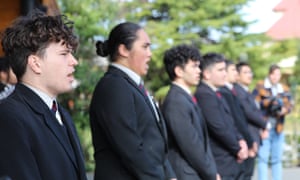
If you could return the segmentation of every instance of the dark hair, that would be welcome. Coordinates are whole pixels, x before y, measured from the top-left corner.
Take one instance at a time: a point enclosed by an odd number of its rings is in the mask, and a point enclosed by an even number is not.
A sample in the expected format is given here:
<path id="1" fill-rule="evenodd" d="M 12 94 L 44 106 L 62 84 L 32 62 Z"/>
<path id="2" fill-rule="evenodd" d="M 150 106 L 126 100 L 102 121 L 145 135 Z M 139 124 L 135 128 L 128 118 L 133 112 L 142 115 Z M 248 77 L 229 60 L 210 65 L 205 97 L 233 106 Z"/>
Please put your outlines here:
<path id="1" fill-rule="evenodd" d="M 249 67 L 251 66 L 246 62 L 240 62 L 236 64 L 236 68 L 239 74 L 241 71 L 242 67 L 246 66 Z"/>
<path id="2" fill-rule="evenodd" d="M 112 29 L 109 35 L 109 36 L 108 40 L 102 41 L 98 41 L 96 42 L 96 46 L 97 50 L 96 51 L 99 56 L 105 57 L 109 55 L 110 59 L 111 62 L 115 62 L 117 58 L 118 54 L 118 49 L 119 45 L 123 44 L 129 50 L 131 50 L 133 42 L 137 39 L 137 35 L 136 34 L 138 30 L 142 29 L 142 27 L 134 23 L 130 22 L 127 22 L 119 24 Z"/>
<path id="3" fill-rule="evenodd" d="M 279 69 L 280 71 L 280 67 L 278 65 L 274 64 L 270 66 L 269 69 L 269 75 L 273 73 L 275 70 Z"/>
<path id="4" fill-rule="evenodd" d="M 204 55 L 200 65 L 200 68 L 202 72 L 207 69 L 213 66 L 218 63 L 225 62 L 225 58 L 222 54 L 214 53 L 208 53 Z"/>
<path id="5" fill-rule="evenodd" d="M 233 61 L 228 59 L 225 59 L 226 69 L 230 66 L 233 65 L 235 65 Z"/>
<path id="6" fill-rule="evenodd" d="M 166 51 L 165 51 L 163 59 L 166 71 L 171 81 L 172 81 L 176 78 L 175 69 L 176 66 L 179 66 L 183 68 L 187 63 L 189 60 L 196 61 L 200 61 L 202 58 L 200 52 L 197 48 L 183 44 L 184 45 L 179 45 L 172 48 Z"/>
<path id="7" fill-rule="evenodd" d="M 7 79 L 3 80 L 7 82 L 10 78 L 10 69 L 8 61 L 9 60 L 5 57 L 0 57 L 0 72 L 3 72 L 7 74 Z M 0 91 L 3 91 L 6 86 L 6 85 L 1 82 L 0 83 Z"/>
<path id="8" fill-rule="evenodd" d="M 7 58 L 5 57 L 0 57 L 0 72 L 4 72 L 8 73 L 9 71 L 9 63 Z"/>
<path id="9" fill-rule="evenodd" d="M 57 43 L 62 40 L 64 45 L 65 43 L 68 48 L 75 50 L 78 45 L 78 41 L 76 37 L 73 32 L 73 22 L 68 20 L 66 16 L 62 15 L 48 16 L 40 11 L 34 10 L 32 13 L 26 16 L 22 16 L 15 20 L 13 24 L 4 31 L 2 39 L 2 43 L 3 49 L 5 53 L 9 60 L 9 63 L 13 70 L 18 80 L 24 75 L 26 68 L 27 60 L 30 55 L 35 54 L 42 57 L 44 55 L 45 51 L 49 44 L 53 42 Z"/>

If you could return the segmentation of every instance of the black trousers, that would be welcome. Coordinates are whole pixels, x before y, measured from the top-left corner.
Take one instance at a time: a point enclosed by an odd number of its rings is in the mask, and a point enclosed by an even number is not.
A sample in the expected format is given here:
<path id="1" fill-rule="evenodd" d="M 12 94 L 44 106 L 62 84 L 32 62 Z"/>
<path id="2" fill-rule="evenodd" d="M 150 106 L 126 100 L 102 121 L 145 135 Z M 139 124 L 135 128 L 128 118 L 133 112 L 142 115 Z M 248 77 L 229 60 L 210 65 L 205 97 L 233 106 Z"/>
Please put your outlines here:
<path id="1" fill-rule="evenodd" d="M 256 157 L 252 158 L 249 158 L 244 162 L 245 166 L 244 180 L 251 180 L 252 177 L 254 172 L 255 161 Z"/>

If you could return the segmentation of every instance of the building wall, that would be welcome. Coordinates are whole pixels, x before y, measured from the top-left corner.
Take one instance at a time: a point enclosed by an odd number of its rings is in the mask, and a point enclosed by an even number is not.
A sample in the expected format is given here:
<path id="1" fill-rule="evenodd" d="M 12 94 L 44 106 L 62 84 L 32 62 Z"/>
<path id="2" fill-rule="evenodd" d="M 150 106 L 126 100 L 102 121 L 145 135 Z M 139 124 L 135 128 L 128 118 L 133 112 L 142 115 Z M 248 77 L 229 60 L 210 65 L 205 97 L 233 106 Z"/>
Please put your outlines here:
<path id="1" fill-rule="evenodd" d="M 0 5 L 0 33 L 2 33 L 5 29 L 7 27 L 18 17 L 21 15 L 21 1 L 27 1 L 25 0 L 1 0 Z M 58 14 L 59 12 L 58 6 L 56 0 L 26 0 L 29 1 L 36 1 L 36 3 L 40 3 L 47 7 L 47 13 L 50 15 Z M 0 42 L 0 57 L 4 55 L 1 44 Z"/>
<path id="2" fill-rule="evenodd" d="M 7 0 L 5 1 L 1 1 L 0 12 L 0 20 L 1 18 L 0 25 L 0 33 L 2 33 L 6 27 L 10 25 L 13 20 L 19 16 L 21 10 L 20 5 L 20 0 Z M 0 44 L 0 56 L 3 56 L 3 53 L 1 43 Z"/>

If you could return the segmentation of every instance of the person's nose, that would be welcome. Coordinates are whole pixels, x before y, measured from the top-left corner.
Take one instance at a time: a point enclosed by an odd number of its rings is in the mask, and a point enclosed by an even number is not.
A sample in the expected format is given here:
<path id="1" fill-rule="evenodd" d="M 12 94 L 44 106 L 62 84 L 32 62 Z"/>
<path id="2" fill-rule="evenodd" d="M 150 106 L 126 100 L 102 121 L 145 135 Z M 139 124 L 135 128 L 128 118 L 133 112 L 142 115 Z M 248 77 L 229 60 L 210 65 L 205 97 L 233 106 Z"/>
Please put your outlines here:
<path id="1" fill-rule="evenodd" d="M 148 48 L 148 52 L 147 52 L 149 57 L 153 56 L 152 55 L 152 52 L 150 48 Z"/>
<path id="2" fill-rule="evenodd" d="M 73 67 L 74 66 L 78 65 L 78 62 L 76 58 L 71 54 L 70 63 Z"/>

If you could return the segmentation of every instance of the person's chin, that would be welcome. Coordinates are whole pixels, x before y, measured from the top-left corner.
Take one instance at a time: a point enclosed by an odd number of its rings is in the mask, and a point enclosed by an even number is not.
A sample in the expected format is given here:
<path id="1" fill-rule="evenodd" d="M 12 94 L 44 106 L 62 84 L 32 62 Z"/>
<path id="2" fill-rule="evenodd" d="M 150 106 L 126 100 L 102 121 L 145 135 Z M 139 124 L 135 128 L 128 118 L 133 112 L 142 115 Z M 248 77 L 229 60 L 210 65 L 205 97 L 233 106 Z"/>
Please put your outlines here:
<path id="1" fill-rule="evenodd" d="M 63 90 L 63 93 L 69 92 L 73 90 L 74 89 L 75 89 L 72 84 L 73 83 L 69 83 L 68 86 L 67 84 Z"/>
<path id="2" fill-rule="evenodd" d="M 193 84 L 191 85 L 196 86 L 199 84 L 200 80 L 196 80 L 196 82 L 195 80 Z"/>
<path id="3" fill-rule="evenodd" d="M 146 70 L 140 74 L 140 76 L 144 76 L 147 75 L 148 71 L 149 70 Z"/>
<path id="4" fill-rule="evenodd" d="M 225 82 L 221 82 L 223 83 L 219 83 L 218 86 L 220 87 L 225 86 Z"/>

